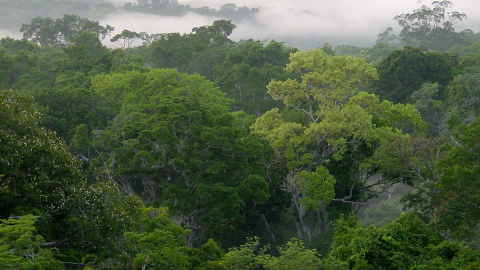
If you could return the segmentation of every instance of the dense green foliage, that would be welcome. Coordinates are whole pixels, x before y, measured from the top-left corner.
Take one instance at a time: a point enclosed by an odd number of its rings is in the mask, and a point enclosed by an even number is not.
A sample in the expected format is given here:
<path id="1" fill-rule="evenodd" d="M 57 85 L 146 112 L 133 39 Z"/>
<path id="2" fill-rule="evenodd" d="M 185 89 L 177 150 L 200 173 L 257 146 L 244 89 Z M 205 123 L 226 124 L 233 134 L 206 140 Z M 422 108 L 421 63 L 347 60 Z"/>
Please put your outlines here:
<path id="1" fill-rule="evenodd" d="M 442 88 L 448 85 L 453 78 L 452 66 L 444 54 L 424 51 L 420 48 L 407 47 L 393 51 L 384 58 L 378 65 L 379 80 L 378 83 L 378 93 L 382 98 L 397 103 L 404 103 L 411 99 L 410 95 L 421 87 L 425 83 L 438 83 Z M 441 96 L 441 93 L 436 94 Z"/>
<path id="2" fill-rule="evenodd" d="M 335 238 L 329 254 L 325 261 L 325 269 L 426 269 L 476 269 L 479 265 L 479 253 L 459 243 L 451 243 L 443 237 L 431 226 L 425 224 L 412 214 L 402 214 L 393 222 L 381 228 L 365 227 L 354 220 L 341 219 L 337 221 Z"/>
<path id="3" fill-rule="evenodd" d="M 210 26 L 195 27 L 190 34 L 185 34 L 181 35 L 177 33 L 162 34 L 154 41 L 150 47 L 150 53 L 148 58 L 152 66 L 156 68 L 172 68 L 181 72 L 198 73 L 212 80 L 214 67 L 224 61 L 226 52 L 233 46 L 234 42 L 228 38 L 236 27 L 230 20 L 217 20 Z"/>
<path id="4" fill-rule="evenodd" d="M 266 86 L 271 80 L 282 79 L 287 76 L 283 70 L 284 66 L 288 63 L 289 54 L 296 51 L 292 48 L 285 48 L 281 43 L 274 41 L 269 42 L 265 47 L 260 41 L 248 40 L 227 51 L 227 53 L 224 61 L 214 69 L 214 76 L 219 87 L 226 92 L 228 97 L 234 99 L 234 103 L 231 109 L 244 111 L 258 116 L 272 108 L 281 106 L 281 102 L 275 102 L 270 96 L 266 95 Z"/>
<path id="5" fill-rule="evenodd" d="M 243 113 L 229 113 L 230 102 L 212 83 L 197 75 L 189 75 L 166 69 L 154 69 L 147 73 L 110 74 L 95 77 L 93 88 L 110 104 L 122 104 L 112 124 L 105 131 L 94 134 L 93 145 L 98 156 L 91 161 L 91 169 L 97 179 L 110 179 L 116 182 L 125 192 L 141 194 L 144 200 L 158 204 L 168 205 L 171 210 L 183 217 L 181 221 L 191 228 L 200 227 L 203 237 L 212 237 L 217 240 L 224 239 L 227 234 L 232 241 L 236 234 L 244 235 L 250 230 L 255 230 L 254 224 L 259 223 L 266 210 L 261 210 L 268 201 L 271 190 L 278 188 L 273 180 L 269 184 L 264 166 L 270 160 L 272 155 L 265 141 L 258 137 L 247 133 L 250 117 Z M 126 92 L 115 91 L 118 77 L 122 77 Z M 219 205 L 219 198 L 223 198 L 223 202 Z"/>
<path id="6" fill-rule="evenodd" d="M 0 158 L 0 199 L 1 216 L 5 218 L 12 213 L 16 214 L 28 212 L 53 212 L 62 211 L 67 201 L 72 195 L 72 188 L 80 176 L 79 163 L 54 133 L 39 126 L 40 114 L 35 108 L 31 98 L 15 91 L 7 90 L 1 90 L 0 95 L 0 138 L 1 142 L 0 149 L 2 154 Z"/>
<path id="7" fill-rule="evenodd" d="M 34 225 L 36 217 L 29 215 L 25 215 L 18 219 L 0 220 L 0 267 L 3 269 L 58 269 L 65 269 L 64 265 L 58 260 L 54 258 L 54 250 L 42 247 L 46 244 L 44 239 L 41 235 L 37 234 Z"/>
<path id="8" fill-rule="evenodd" d="M 150 34 L 125 30 L 110 39 L 121 44 L 122 49 L 108 49 L 100 41 L 113 29 L 77 15 L 65 15 L 61 18 L 36 17 L 22 27 L 25 39 L 1 38 L 0 49 L 0 268 L 5 269 L 306 269 L 478 269 L 480 262 L 479 168 L 480 100 L 479 93 L 480 45 L 469 40 L 460 41 L 451 24 L 464 16 L 456 12 L 446 21 L 439 19 L 452 4 L 445 0 L 396 17 L 404 28 L 399 37 L 392 36 L 391 29 L 379 35 L 379 43 L 367 49 L 347 45 L 300 51 L 276 41 L 245 40 L 237 43 L 229 38 L 236 26 L 230 20 L 217 20 L 213 24 L 193 28 L 189 34 L 170 33 Z M 128 4 L 123 8 L 152 13 L 176 13 L 189 8 L 174 1 L 149 1 Z M 451 52 L 430 52 L 425 46 L 442 51 L 435 33 L 447 32 L 456 45 Z M 243 10 L 227 3 L 218 12 L 205 8 L 197 11 L 239 15 Z M 365 223 L 378 225 L 367 227 L 357 221 L 355 215 L 368 219 Z M 411 213 L 400 214 L 402 202 Z M 402 47 L 408 39 L 414 47 Z M 412 190 L 405 197 L 400 190 Z M 92 6 L 101 2 L 85 1 Z M 420 40 L 419 33 L 429 34 Z M 134 46 L 139 39 L 144 45 Z"/>

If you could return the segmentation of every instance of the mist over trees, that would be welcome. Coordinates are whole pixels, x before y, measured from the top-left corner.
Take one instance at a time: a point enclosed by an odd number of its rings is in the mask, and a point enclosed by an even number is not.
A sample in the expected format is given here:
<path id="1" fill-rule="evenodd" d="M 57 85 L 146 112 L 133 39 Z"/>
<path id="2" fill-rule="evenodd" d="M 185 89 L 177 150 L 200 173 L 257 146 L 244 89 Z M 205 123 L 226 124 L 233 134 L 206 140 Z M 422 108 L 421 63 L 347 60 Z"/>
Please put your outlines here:
<path id="1" fill-rule="evenodd" d="M 345 44 L 301 50 L 276 40 L 232 40 L 237 20 L 251 20 L 257 10 L 228 3 L 219 9 L 193 8 L 175 1 L 138 1 L 119 8 L 140 12 L 179 16 L 187 11 L 227 17 L 192 28 L 189 33 L 140 33 L 127 29 L 113 34 L 114 26 L 104 25 L 89 15 L 115 9 L 111 3 L 94 0 L 74 3 L 85 7 L 77 13 L 69 12 L 71 2 L 44 1 L 62 15 L 33 16 L 19 27 L 24 39 L 0 38 L 0 269 L 378 269 L 478 269 L 480 265 L 479 205 L 480 157 L 479 141 L 480 127 L 480 40 L 472 30 L 457 32 L 453 25 L 467 15 L 453 10 L 451 1 L 436 1 L 395 17 L 402 29 L 397 36 L 391 27 L 378 34 L 377 43 L 368 48 Z M 109 39 L 121 48 L 108 48 L 104 42 Z M 11 2 L 4 7 L 19 8 Z"/>
<path id="2" fill-rule="evenodd" d="M 30 1 L 22 0 L 16 1 L 0 0 L 0 7 L 1 5 L 0 28 L 16 30 L 17 32 L 22 23 L 29 23 L 33 18 L 38 17 L 44 18 L 48 17 L 55 18 L 59 18 L 66 14 L 72 14 L 97 20 L 109 13 L 114 11 L 115 9 L 114 5 L 109 1 L 99 0 L 83 0 L 79 1 L 69 0 L 52 0 Z"/>
<path id="3" fill-rule="evenodd" d="M 238 22 L 245 20 L 254 20 L 255 14 L 260 10 L 257 8 L 249 8 L 245 6 L 239 7 L 233 3 L 224 4 L 217 10 L 206 6 L 198 8 L 194 8 L 187 5 L 180 4 L 178 0 L 138 0 L 135 2 L 126 2 L 122 8 L 128 11 L 135 11 L 150 14 L 173 16 L 182 16 L 189 12 L 207 16 L 210 16 L 223 18 Z"/>
<path id="4" fill-rule="evenodd" d="M 238 6 L 233 3 L 228 3 L 221 6 L 218 10 L 207 6 L 196 8 L 182 4 L 175 0 L 138 0 L 134 2 L 126 2 L 121 6 L 115 6 L 111 1 L 105 0 L 79 0 L 81 1 L 67 0 L 28 1 L 24 0 L 14 1 L 1 0 L 0 5 L 2 8 L 0 12 L 0 28 L 16 31 L 24 24 L 30 24 L 34 29 L 38 25 L 46 26 L 46 24 L 52 26 L 60 27 L 61 22 L 55 18 L 60 18 L 66 14 L 69 16 L 79 16 L 93 20 L 99 20 L 115 12 L 121 11 L 133 13 L 138 12 L 145 14 L 153 14 L 163 16 L 176 16 L 180 17 L 188 13 L 193 13 L 208 17 L 228 19 L 236 22 L 245 21 L 254 21 L 259 8 L 250 8 L 246 6 Z"/>

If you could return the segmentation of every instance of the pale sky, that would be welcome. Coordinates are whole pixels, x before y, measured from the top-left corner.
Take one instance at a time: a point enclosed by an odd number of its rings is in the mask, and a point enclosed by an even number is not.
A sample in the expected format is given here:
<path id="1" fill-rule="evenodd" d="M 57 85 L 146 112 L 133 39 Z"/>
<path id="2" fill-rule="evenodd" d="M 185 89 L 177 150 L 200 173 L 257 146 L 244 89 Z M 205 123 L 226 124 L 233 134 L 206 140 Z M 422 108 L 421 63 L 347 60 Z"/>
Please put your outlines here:
<path id="1" fill-rule="evenodd" d="M 307 40 L 311 46 L 321 46 L 326 42 L 333 44 L 351 44 L 355 40 L 360 45 L 366 45 L 373 44 L 377 35 L 388 27 L 399 27 L 393 17 L 397 14 L 410 13 L 419 6 L 418 0 L 272 0 L 268 1 L 254 0 L 187 0 L 189 1 L 178 1 L 183 4 L 188 4 L 195 7 L 206 6 L 217 8 L 224 4 L 233 2 L 238 6 L 246 6 L 252 8 L 260 8 L 256 23 L 236 23 L 237 27 L 231 37 L 235 40 L 254 38 L 252 39 L 286 41 L 301 43 Z M 187 33 L 194 27 L 211 24 L 215 19 L 194 14 L 189 14 L 183 17 L 161 17 L 152 15 L 115 13 L 100 22 L 116 27 L 116 31 L 120 32 L 124 29 L 140 32 L 157 33 L 168 33 L 172 32 Z M 466 12 L 468 20 L 454 26 L 458 31 L 469 27 L 476 32 L 480 32 L 480 0 L 455 0 L 451 11 Z M 115 4 L 122 5 L 125 1 L 115 0 Z M 431 1 L 422 2 L 429 6 Z M 290 44 L 295 47 L 299 44 Z"/>

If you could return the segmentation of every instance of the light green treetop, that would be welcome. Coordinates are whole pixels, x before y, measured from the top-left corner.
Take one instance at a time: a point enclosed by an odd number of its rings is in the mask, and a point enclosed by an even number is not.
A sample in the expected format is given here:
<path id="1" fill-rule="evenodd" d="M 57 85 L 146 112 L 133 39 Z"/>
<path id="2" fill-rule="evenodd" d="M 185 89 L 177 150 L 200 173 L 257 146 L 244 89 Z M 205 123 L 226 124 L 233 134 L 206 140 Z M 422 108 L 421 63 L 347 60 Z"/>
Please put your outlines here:
<path id="1" fill-rule="evenodd" d="M 45 240 L 41 235 L 37 234 L 35 229 L 34 224 L 38 217 L 30 215 L 22 216 L 17 219 L 4 220 L 0 220 L 0 269 L 37 269 L 41 270 L 52 269 L 65 269 L 64 265 L 59 261 L 54 258 L 54 253 L 51 249 L 45 248 Z"/>
<path id="2" fill-rule="evenodd" d="M 410 105 L 393 104 L 388 101 L 381 102 L 377 96 L 365 92 L 371 80 L 378 79 L 375 68 L 362 59 L 348 56 L 332 56 L 324 53 L 320 48 L 306 52 L 299 52 L 291 55 L 286 71 L 300 76 L 299 80 L 272 81 L 267 87 L 269 93 L 275 99 L 283 101 L 287 107 L 303 113 L 306 117 L 293 117 L 277 109 L 272 109 L 259 118 L 251 127 L 254 132 L 265 137 L 274 148 L 277 158 L 287 164 L 288 172 L 284 177 L 284 183 L 291 195 L 301 220 L 306 209 L 318 210 L 321 203 L 328 203 L 332 200 L 356 204 L 369 199 L 373 190 L 380 191 L 397 182 L 403 182 L 408 178 L 402 177 L 402 173 L 408 171 L 410 165 L 395 165 L 401 157 L 407 156 L 400 150 L 408 148 L 402 147 L 392 155 L 387 155 L 391 145 L 404 146 L 409 143 L 410 134 L 424 135 L 425 125 L 416 109 Z M 399 173 L 371 183 L 370 176 L 388 171 L 393 165 Z M 305 236 L 309 237 L 308 226 L 304 225 Z"/>
<path id="3" fill-rule="evenodd" d="M 375 68 L 362 59 L 350 56 L 332 56 L 327 54 L 321 49 L 316 49 L 311 51 L 294 53 L 290 57 L 290 62 L 285 69 L 288 72 L 296 74 L 301 76 L 301 81 L 290 79 L 283 81 L 273 81 L 267 86 L 268 92 L 274 99 L 283 101 L 285 105 L 302 111 L 308 114 L 312 122 L 318 122 L 320 119 L 320 106 L 330 106 L 342 103 L 359 91 L 366 89 L 372 79 L 378 79 Z"/>

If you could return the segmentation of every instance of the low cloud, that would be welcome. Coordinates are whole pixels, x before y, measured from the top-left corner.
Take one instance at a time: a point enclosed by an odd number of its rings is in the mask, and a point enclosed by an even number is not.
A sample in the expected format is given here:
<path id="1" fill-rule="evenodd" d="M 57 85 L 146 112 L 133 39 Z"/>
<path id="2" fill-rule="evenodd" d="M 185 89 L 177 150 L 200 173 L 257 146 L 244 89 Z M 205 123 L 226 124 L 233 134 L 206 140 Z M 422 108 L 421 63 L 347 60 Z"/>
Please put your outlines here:
<path id="1" fill-rule="evenodd" d="M 124 29 L 126 29 L 137 32 L 146 32 L 151 34 L 156 33 L 171 33 L 175 32 L 184 33 L 189 33 L 193 27 L 212 24 L 217 18 L 208 17 L 199 15 L 200 14 L 189 13 L 181 17 L 173 16 L 162 16 L 133 12 L 128 12 L 122 11 L 111 14 L 99 22 L 102 24 L 108 24 L 115 27 L 115 32 L 120 32 Z"/>
<path id="2" fill-rule="evenodd" d="M 0 28 L 0 37 L 8 37 L 16 39 L 22 39 L 23 37 L 22 33 L 18 31 L 16 31 Z"/>
<path id="3" fill-rule="evenodd" d="M 182 17 L 172 16 L 162 16 L 133 12 L 126 12 L 122 11 L 111 14 L 99 22 L 102 24 L 107 24 L 114 27 L 115 29 L 114 33 L 112 33 L 112 37 L 118 33 L 122 32 L 125 29 L 137 32 L 145 32 L 150 34 L 161 33 L 191 33 L 192 28 L 204 25 L 210 25 L 218 18 L 214 18 L 192 13 L 188 13 Z M 107 39 L 103 42 L 110 47 L 119 47 L 117 43 L 112 43 Z M 134 44 L 140 45 L 140 41 Z"/>
<path id="4" fill-rule="evenodd" d="M 179 2 L 196 7 L 207 6 L 218 9 L 221 5 L 233 2 L 238 6 L 246 6 L 252 8 L 261 8 L 254 21 L 236 22 L 237 27 L 231 37 L 235 40 L 251 38 L 255 39 L 284 41 L 289 45 L 305 49 L 322 45 L 327 42 L 331 44 L 347 44 L 367 46 L 375 42 L 377 34 L 389 27 L 397 27 L 397 22 L 393 20 L 394 16 L 403 13 L 408 13 L 419 7 L 417 0 L 276 0 L 269 1 L 251 0 L 191 0 Z M 170 17 L 133 13 L 117 12 L 100 21 L 115 27 L 116 31 L 120 32 L 124 29 L 140 32 L 157 33 L 168 33 L 172 32 L 189 33 L 194 26 L 209 25 L 217 18 L 207 17 L 191 13 L 181 17 Z M 480 1 L 456 0 L 452 9 L 467 13 L 468 20 L 455 26 L 459 30 L 470 28 L 477 33 L 480 19 L 471 11 L 480 10 Z M 115 0 L 115 4 L 122 5 L 125 1 Z"/>

